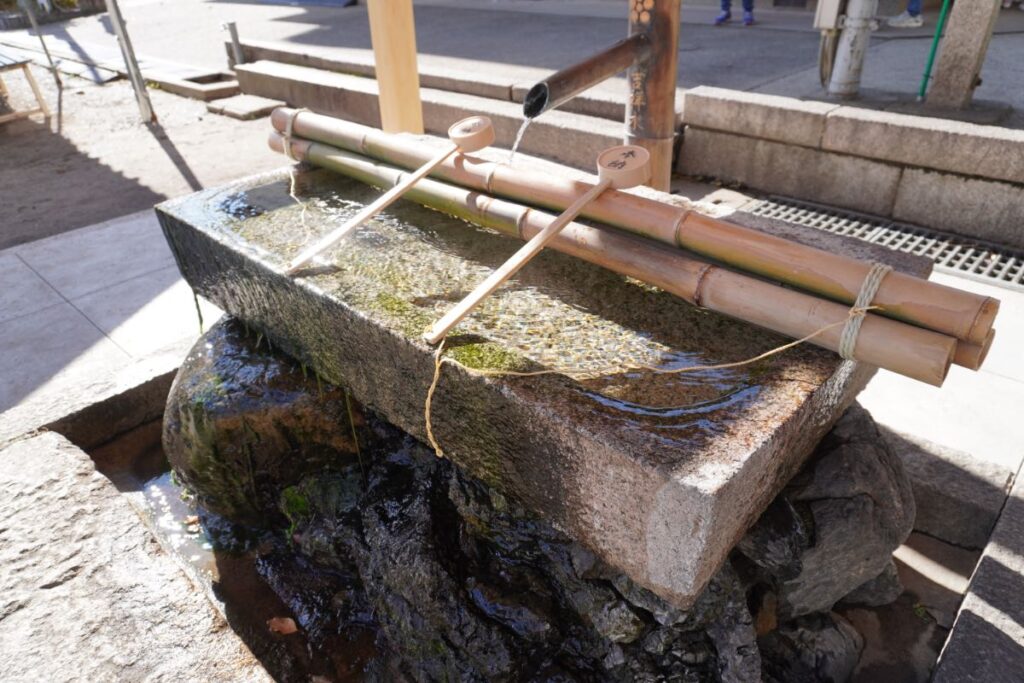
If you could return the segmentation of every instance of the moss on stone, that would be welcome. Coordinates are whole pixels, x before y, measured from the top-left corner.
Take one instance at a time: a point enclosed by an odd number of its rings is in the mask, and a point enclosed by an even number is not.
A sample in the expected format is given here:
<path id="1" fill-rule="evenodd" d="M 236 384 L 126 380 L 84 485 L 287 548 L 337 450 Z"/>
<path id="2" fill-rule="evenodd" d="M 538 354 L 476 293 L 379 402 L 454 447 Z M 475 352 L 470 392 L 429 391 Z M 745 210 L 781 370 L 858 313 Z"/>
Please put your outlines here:
<path id="1" fill-rule="evenodd" d="M 446 355 L 467 368 L 478 370 L 497 371 L 522 371 L 527 367 L 528 361 L 520 355 L 493 342 L 480 342 L 448 347 Z"/>
<path id="2" fill-rule="evenodd" d="M 281 496 L 281 510 L 293 524 L 308 515 L 310 511 L 310 506 L 308 498 L 301 490 L 299 486 L 289 486 L 282 491 Z"/>

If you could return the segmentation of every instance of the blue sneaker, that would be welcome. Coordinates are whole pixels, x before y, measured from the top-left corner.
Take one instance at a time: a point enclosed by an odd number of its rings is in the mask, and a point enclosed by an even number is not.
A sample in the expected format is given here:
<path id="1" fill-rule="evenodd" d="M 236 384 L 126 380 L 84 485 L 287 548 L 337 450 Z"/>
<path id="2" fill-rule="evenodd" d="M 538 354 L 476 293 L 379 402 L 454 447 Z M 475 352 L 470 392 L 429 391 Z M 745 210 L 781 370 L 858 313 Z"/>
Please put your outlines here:
<path id="1" fill-rule="evenodd" d="M 723 11 L 721 14 L 716 17 L 714 21 L 714 25 L 718 26 L 726 23 L 731 20 L 731 12 L 727 11 Z"/>
<path id="2" fill-rule="evenodd" d="M 753 13 L 752 11 L 744 11 L 743 16 L 743 22 L 744 26 L 750 26 L 755 23 Z"/>

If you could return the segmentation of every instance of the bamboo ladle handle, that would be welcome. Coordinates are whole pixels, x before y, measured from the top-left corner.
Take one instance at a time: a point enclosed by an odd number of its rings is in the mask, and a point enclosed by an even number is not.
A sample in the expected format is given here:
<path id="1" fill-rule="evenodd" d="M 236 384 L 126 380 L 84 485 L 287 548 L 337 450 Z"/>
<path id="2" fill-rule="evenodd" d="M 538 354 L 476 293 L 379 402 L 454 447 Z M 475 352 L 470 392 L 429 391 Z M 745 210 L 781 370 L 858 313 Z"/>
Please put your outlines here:
<path id="1" fill-rule="evenodd" d="M 643 184 L 650 178 L 649 152 L 642 147 L 626 145 L 607 149 L 600 154 L 597 161 L 599 182 L 578 198 L 551 223 L 531 239 L 437 322 L 423 337 L 431 344 L 436 344 L 483 300 L 497 289 L 531 260 L 567 225 L 592 201 L 609 188 L 623 189 Z"/>
<path id="2" fill-rule="evenodd" d="M 458 121 L 449 128 L 448 134 L 452 144 L 444 149 L 372 203 L 364 208 L 343 225 L 327 234 L 311 246 L 299 253 L 289 264 L 286 273 L 292 275 L 319 254 L 335 245 L 348 234 L 360 225 L 387 207 L 449 157 L 456 152 L 469 153 L 485 148 L 494 142 L 495 134 L 491 120 L 484 116 L 474 116 Z"/>

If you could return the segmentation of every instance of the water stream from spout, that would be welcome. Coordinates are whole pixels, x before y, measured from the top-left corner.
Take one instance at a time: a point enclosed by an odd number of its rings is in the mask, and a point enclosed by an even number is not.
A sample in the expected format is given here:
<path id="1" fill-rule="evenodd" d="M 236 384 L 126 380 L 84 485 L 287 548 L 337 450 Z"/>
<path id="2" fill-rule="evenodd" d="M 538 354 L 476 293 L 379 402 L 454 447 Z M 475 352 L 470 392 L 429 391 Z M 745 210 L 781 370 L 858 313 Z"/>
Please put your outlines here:
<path id="1" fill-rule="evenodd" d="M 512 147 L 507 163 L 511 165 L 526 131 L 533 119 L 534 118 L 525 118 L 518 132 Z"/>

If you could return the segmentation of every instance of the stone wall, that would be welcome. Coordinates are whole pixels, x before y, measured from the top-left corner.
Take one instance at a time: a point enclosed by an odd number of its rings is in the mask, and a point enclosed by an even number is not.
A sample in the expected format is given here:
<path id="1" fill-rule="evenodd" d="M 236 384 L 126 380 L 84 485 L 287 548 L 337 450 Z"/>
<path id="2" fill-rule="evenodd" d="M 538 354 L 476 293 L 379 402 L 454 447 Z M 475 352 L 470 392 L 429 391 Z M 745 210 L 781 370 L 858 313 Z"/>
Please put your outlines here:
<path id="1" fill-rule="evenodd" d="M 676 169 L 689 175 L 710 177 L 768 192 L 839 206 L 1024 249 L 1024 131 L 812 101 L 701 86 L 687 91 L 684 97 L 682 150 Z"/>

